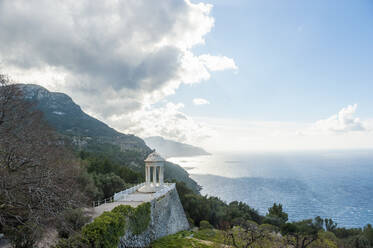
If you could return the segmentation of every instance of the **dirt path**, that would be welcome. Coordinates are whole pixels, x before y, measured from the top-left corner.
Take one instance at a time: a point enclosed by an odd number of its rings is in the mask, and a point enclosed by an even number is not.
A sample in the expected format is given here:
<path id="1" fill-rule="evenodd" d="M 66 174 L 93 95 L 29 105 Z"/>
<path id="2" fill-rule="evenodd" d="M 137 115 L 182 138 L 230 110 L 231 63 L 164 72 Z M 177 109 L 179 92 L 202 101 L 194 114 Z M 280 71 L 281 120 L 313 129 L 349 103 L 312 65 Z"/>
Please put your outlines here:
<path id="1" fill-rule="evenodd" d="M 214 247 L 228 248 L 232 248 L 232 246 L 221 244 L 206 240 L 199 239 L 192 237 L 188 237 L 186 238 L 191 239 L 203 244 Z"/>

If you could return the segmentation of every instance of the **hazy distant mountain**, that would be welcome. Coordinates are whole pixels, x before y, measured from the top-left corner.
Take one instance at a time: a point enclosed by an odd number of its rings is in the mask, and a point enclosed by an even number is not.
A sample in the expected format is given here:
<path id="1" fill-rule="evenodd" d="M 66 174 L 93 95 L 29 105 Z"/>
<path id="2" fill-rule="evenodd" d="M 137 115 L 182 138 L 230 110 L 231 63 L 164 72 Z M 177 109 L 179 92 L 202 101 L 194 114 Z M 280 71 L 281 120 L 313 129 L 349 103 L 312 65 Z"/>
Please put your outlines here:
<path id="1" fill-rule="evenodd" d="M 211 155 L 203 149 L 202 148 L 174 141 L 165 139 L 159 136 L 152 136 L 154 137 L 149 137 L 144 139 L 146 143 L 150 148 L 154 149 L 163 156 L 166 157 L 184 157 L 193 156 L 206 155 Z"/>
<path id="2" fill-rule="evenodd" d="M 148 153 L 151 151 L 142 139 L 133 135 L 129 135 L 118 132 L 104 123 L 84 113 L 78 105 L 74 103 L 72 99 L 67 95 L 63 93 L 51 92 L 44 88 L 38 85 L 28 84 L 20 84 L 19 86 L 28 100 L 37 101 L 37 108 L 43 112 L 45 120 L 59 132 L 65 135 L 72 137 L 73 141 L 76 145 L 83 146 L 92 140 L 94 140 L 100 143 L 110 143 L 120 146 L 121 150 L 135 150 L 144 153 Z"/>

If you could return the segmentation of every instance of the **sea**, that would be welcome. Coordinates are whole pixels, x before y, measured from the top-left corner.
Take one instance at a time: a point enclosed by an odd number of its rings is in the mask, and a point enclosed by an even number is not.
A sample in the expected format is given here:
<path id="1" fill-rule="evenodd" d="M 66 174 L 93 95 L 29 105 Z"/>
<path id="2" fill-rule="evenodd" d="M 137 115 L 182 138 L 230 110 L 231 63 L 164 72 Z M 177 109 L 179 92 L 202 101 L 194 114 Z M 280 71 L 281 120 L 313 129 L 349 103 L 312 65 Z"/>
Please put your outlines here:
<path id="1" fill-rule="evenodd" d="M 216 196 L 227 202 L 236 201 L 243 201 L 263 215 L 275 203 L 281 203 L 288 214 L 291 221 L 313 218 L 317 216 L 333 219 L 341 227 L 362 227 L 369 223 L 373 224 L 373 151 L 369 150 L 361 151 L 323 151 L 301 152 L 263 152 L 241 153 L 221 153 L 205 156 L 168 158 L 168 160 L 178 164 L 187 170 L 193 179 L 202 187 L 201 195 Z"/>

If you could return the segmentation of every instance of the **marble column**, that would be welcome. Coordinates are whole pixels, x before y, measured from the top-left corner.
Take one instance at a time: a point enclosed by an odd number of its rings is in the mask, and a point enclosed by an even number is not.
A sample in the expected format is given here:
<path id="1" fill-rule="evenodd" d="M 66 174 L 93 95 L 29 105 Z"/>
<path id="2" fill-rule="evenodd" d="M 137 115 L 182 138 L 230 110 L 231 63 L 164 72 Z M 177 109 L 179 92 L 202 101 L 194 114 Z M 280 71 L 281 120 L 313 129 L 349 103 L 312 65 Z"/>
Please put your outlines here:
<path id="1" fill-rule="evenodd" d="M 153 166 L 153 185 L 155 186 L 157 182 L 156 183 L 156 179 L 157 167 L 155 166 Z"/>
<path id="2" fill-rule="evenodd" d="M 164 181 L 164 167 L 162 166 L 160 167 L 159 176 L 159 184 L 162 185 L 163 185 Z"/>
<path id="3" fill-rule="evenodd" d="M 146 184 L 150 184 L 150 166 L 146 166 Z"/>
<path id="4" fill-rule="evenodd" d="M 148 168 L 149 167 L 145 166 L 145 182 L 147 185 L 148 181 Z"/>

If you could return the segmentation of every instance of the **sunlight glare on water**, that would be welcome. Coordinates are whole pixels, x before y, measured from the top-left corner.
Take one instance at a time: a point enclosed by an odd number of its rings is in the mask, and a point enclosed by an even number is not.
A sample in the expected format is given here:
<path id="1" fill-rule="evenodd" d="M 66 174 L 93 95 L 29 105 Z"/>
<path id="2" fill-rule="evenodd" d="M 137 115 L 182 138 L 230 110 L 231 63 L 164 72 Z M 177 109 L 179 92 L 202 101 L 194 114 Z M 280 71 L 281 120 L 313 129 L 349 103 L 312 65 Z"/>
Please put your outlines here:
<path id="1" fill-rule="evenodd" d="M 217 196 L 228 202 L 236 200 L 245 202 L 265 214 L 268 208 L 275 202 L 282 203 L 289 214 L 290 220 L 297 220 L 319 216 L 326 218 L 333 218 L 340 226 L 357 227 L 373 222 L 373 153 L 369 151 L 344 152 L 340 151 L 329 151 L 327 152 L 266 153 L 234 154 L 216 154 L 208 156 L 170 158 L 169 161 L 176 163 L 187 169 L 191 175 L 203 188 L 201 194 Z"/>

